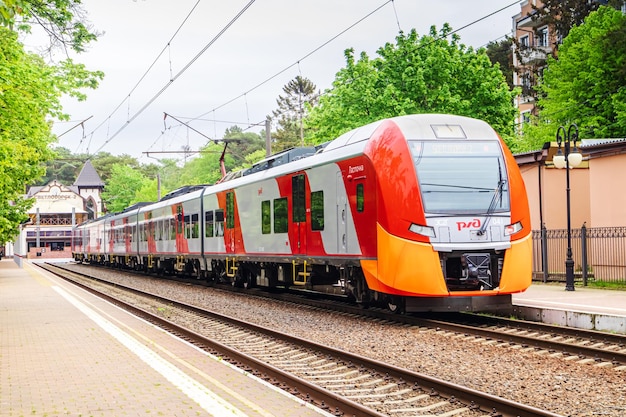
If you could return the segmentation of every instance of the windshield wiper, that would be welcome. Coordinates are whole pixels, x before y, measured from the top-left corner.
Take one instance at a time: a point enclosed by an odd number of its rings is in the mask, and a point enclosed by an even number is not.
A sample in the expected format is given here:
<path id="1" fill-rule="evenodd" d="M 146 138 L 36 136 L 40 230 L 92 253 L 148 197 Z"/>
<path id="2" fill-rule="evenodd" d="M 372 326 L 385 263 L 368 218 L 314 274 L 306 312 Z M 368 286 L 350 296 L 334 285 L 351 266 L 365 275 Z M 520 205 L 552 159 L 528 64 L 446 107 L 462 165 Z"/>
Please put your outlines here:
<path id="1" fill-rule="evenodd" d="M 504 187 L 505 181 L 503 177 L 501 168 L 500 159 L 497 159 L 498 165 L 498 170 L 499 178 L 497 186 L 487 211 L 485 215 L 485 220 L 480 228 L 477 233 L 480 236 L 484 235 L 485 232 L 490 219 L 495 211 L 498 200 L 502 205 L 502 192 Z"/>

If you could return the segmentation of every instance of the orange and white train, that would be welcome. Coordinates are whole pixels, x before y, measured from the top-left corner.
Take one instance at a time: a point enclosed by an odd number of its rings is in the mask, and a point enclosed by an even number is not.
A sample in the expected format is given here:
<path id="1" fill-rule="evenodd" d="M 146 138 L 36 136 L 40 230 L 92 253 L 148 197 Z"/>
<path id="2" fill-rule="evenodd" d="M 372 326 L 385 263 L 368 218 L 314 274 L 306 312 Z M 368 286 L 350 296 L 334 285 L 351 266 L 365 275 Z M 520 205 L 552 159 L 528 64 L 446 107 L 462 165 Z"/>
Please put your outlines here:
<path id="1" fill-rule="evenodd" d="M 530 284 L 532 247 L 529 209 L 524 183 L 514 158 L 494 129 L 481 120 L 444 114 L 420 114 L 386 119 L 357 128 L 322 146 L 294 149 L 269 157 L 251 168 L 230 175 L 218 184 L 181 189 L 154 203 L 144 204 L 76 226 L 73 238 L 74 260 L 166 274 L 188 274 L 204 279 L 244 286 L 287 287 L 345 295 L 362 304 L 381 303 L 397 311 L 489 311 L 511 308 L 511 294 L 524 291 Z"/>

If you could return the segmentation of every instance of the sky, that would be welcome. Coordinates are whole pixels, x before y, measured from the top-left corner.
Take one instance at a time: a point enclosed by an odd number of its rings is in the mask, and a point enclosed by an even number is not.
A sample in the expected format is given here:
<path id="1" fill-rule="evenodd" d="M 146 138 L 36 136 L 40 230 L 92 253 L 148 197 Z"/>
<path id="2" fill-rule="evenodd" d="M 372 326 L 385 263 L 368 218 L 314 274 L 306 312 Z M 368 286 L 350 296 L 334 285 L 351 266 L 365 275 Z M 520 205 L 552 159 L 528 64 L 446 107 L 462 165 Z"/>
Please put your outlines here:
<path id="1" fill-rule="evenodd" d="M 376 50 L 388 42 L 394 43 L 399 30 L 408 33 L 412 28 L 423 36 L 433 24 L 438 28 L 448 22 L 454 30 L 470 25 L 458 32 L 462 43 L 477 48 L 511 33 L 512 17 L 520 11 L 519 1 L 505 0 L 393 0 L 294 0 L 175 0 L 82 0 L 88 20 L 100 36 L 84 53 L 72 56 L 75 61 L 85 64 L 88 69 L 104 71 L 105 76 L 97 90 L 86 90 L 87 100 L 80 102 L 68 97 L 62 100 L 64 111 L 70 115 L 70 122 L 54 122 L 53 132 L 59 136 L 58 144 L 75 153 L 109 152 L 116 155 L 127 154 L 146 164 L 164 158 L 183 159 L 182 149 L 198 150 L 210 139 L 222 139 L 225 129 L 237 125 L 246 131 L 260 132 L 267 116 L 277 109 L 276 100 L 287 83 L 298 75 L 308 78 L 322 91 L 330 87 L 338 71 L 345 66 L 344 49 L 353 48 L 357 55 L 364 51 L 372 58 L 376 56 Z"/>

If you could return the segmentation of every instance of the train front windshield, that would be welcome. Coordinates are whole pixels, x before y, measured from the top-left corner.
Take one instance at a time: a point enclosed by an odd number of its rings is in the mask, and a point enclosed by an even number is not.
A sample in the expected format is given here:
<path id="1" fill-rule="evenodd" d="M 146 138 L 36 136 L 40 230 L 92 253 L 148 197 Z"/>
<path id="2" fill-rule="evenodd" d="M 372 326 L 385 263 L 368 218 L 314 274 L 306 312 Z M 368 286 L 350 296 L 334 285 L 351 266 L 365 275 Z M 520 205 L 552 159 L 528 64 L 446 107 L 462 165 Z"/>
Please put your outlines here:
<path id="1" fill-rule="evenodd" d="M 501 148 L 497 142 L 489 141 L 408 141 L 416 169 L 424 207 L 426 213 L 448 215 L 487 214 L 510 211 L 510 204 L 506 168 Z"/>

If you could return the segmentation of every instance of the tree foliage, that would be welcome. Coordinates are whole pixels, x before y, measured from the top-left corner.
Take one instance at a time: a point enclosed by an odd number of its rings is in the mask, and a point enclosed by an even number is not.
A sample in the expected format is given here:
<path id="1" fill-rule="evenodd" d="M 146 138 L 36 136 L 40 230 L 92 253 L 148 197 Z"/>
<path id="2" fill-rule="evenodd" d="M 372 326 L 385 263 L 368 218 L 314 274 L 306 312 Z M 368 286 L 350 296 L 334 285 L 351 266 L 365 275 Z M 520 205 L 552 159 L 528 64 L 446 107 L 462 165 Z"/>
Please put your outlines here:
<path id="1" fill-rule="evenodd" d="M 49 41 L 48 51 L 57 48 L 70 49 L 76 52 L 83 52 L 86 45 L 97 39 L 97 34 L 93 32 L 86 22 L 85 15 L 81 5 L 81 0 L 56 0 L 52 1 L 36 0 L 5 0 L 0 3 L 0 25 L 22 32 L 30 33 L 34 25 L 38 26 L 47 34 Z"/>
<path id="2" fill-rule="evenodd" d="M 89 42 L 95 38 L 81 21 L 78 11 L 80 0 L 56 0 L 52 2 L 33 0 L 5 0 L 0 3 L 0 217 L 0 244 L 12 239 L 18 233 L 18 225 L 27 218 L 26 212 L 33 202 L 21 199 L 25 186 L 36 181 L 44 172 L 43 165 L 52 155 L 48 147 L 54 140 L 48 118 L 56 118 L 65 120 L 69 117 L 63 113 L 59 98 L 66 94 L 82 100 L 85 96 L 81 89 L 96 87 L 103 74 L 99 72 L 89 72 L 83 65 L 74 63 L 70 58 L 55 65 L 46 64 L 41 56 L 26 52 L 23 45 L 18 41 L 17 31 L 28 33 L 33 25 L 41 25 L 58 42 L 78 52 Z"/>
<path id="3" fill-rule="evenodd" d="M 495 42 L 489 42 L 486 48 L 486 53 L 493 65 L 498 64 L 500 69 L 505 77 L 507 84 L 512 91 L 514 89 L 513 80 L 513 50 L 512 48 L 513 42 L 512 38 L 508 38 Z"/>
<path id="4" fill-rule="evenodd" d="M 319 99 L 320 94 L 315 84 L 307 78 L 300 76 L 296 76 L 293 80 L 289 81 L 283 88 L 284 95 L 279 95 L 277 100 L 278 109 L 272 112 L 279 126 L 273 136 L 274 143 L 271 145 L 275 151 L 280 151 L 302 145 L 304 141 L 305 132 L 303 122 L 308 113 L 308 109 L 315 106 Z"/>
<path id="5" fill-rule="evenodd" d="M 439 33 L 432 26 L 429 35 L 419 37 L 414 29 L 408 35 L 398 34 L 395 44 L 389 43 L 377 50 L 378 58 L 370 59 L 364 51 L 356 61 L 353 49 L 345 50 L 346 66 L 337 73 L 332 88 L 321 97 L 319 105 L 312 109 L 306 125 L 315 129 L 312 141 L 317 143 L 332 139 L 353 128 L 383 118 L 415 113 L 450 113 L 478 118 L 487 121 L 506 139 L 513 134 L 516 111 L 513 105 L 515 93 L 510 90 L 500 69 L 492 64 L 483 49 L 476 51 L 461 44 L 458 36 L 454 35 L 447 41 L 452 29 L 446 23 Z"/>
<path id="6" fill-rule="evenodd" d="M 105 201 L 108 212 L 118 212 L 123 210 L 133 204 L 137 202 L 136 195 L 142 188 L 146 179 L 138 170 L 129 166 L 120 164 L 114 164 L 111 169 L 111 176 L 106 185 L 102 195 L 103 200 Z"/>
<path id="7" fill-rule="evenodd" d="M 572 29 L 564 40 L 559 52 L 558 59 L 549 59 L 547 69 L 544 73 L 543 81 L 538 87 L 544 96 L 540 101 L 540 122 L 549 126 L 554 133 L 558 125 L 573 122 L 577 123 L 586 138 L 621 137 L 626 136 L 626 55 L 626 18 L 621 12 L 609 7 L 602 7 L 589 15 L 583 24 Z"/>

